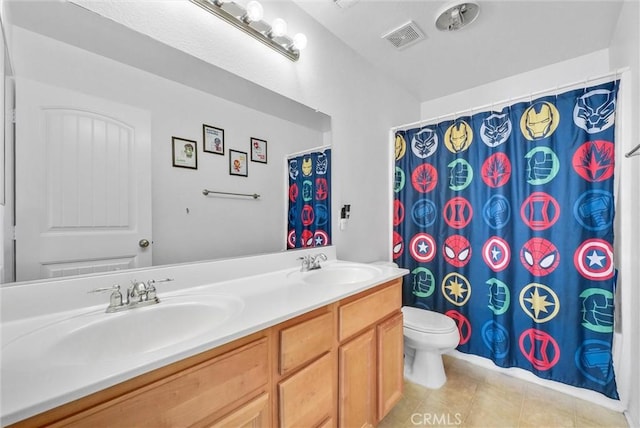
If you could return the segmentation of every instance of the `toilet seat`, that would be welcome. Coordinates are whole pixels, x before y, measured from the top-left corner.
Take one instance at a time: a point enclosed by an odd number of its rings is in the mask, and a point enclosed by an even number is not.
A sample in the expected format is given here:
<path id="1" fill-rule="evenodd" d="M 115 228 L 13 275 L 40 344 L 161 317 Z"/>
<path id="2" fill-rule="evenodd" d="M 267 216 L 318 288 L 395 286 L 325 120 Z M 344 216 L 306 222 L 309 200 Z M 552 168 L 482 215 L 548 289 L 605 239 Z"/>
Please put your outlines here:
<path id="1" fill-rule="evenodd" d="M 404 320 L 404 327 L 418 332 L 443 334 L 450 333 L 457 330 L 457 326 L 453 320 L 447 316 L 443 314 L 418 308 L 404 306 L 402 309 Z"/>

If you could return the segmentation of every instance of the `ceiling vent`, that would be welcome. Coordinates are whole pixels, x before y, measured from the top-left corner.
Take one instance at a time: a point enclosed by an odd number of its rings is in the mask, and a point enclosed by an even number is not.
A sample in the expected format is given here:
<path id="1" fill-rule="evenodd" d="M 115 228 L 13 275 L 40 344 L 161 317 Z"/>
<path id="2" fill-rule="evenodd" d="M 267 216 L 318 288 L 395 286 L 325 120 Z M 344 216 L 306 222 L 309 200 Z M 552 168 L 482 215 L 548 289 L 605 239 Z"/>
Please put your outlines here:
<path id="1" fill-rule="evenodd" d="M 413 21 L 410 21 L 390 31 L 382 36 L 382 38 L 387 40 L 399 50 L 403 49 L 425 38 L 424 34 L 422 32 Z"/>
<path id="2" fill-rule="evenodd" d="M 360 0 L 334 0 L 334 3 L 339 7 L 343 9 L 346 9 L 352 6 Z"/>

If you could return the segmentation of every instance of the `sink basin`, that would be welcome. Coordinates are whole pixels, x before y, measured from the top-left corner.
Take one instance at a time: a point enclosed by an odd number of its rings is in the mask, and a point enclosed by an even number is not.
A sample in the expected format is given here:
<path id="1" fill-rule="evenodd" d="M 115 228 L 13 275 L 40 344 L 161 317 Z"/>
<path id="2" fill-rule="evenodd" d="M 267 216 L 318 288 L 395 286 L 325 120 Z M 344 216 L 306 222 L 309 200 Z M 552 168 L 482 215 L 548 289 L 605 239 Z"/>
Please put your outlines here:
<path id="1" fill-rule="evenodd" d="M 137 308 L 116 313 L 104 313 L 104 308 L 65 319 L 30 332 L 5 345 L 2 350 L 3 359 L 22 358 L 31 355 L 47 355 L 48 364 L 57 366 L 83 364 L 120 359 L 152 352 L 188 341 L 203 335 L 222 324 L 241 311 L 243 304 L 242 300 L 231 296 L 221 295 L 179 295 L 171 297 L 159 296 L 161 302 L 156 305 Z"/>
<path id="2" fill-rule="evenodd" d="M 304 272 L 296 271 L 289 274 L 288 279 L 295 281 L 300 281 L 312 285 L 340 285 L 353 284 L 366 281 L 371 280 L 381 273 L 380 269 L 371 265 L 351 263 L 334 263 L 325 265 L 320 269 Z"/>

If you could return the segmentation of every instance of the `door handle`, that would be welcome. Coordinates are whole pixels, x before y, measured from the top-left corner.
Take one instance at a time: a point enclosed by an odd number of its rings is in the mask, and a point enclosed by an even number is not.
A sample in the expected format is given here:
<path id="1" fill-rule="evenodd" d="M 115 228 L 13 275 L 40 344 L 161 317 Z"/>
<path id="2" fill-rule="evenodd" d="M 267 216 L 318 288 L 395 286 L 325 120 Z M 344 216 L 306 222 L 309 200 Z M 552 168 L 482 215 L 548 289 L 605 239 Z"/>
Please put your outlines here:
<path id="1" fill-rule="evenodd" d="M 150 244 L 149 240 L 145 239 L 141 239 L 139 242 L 139 246 L 143 248 L 147 248 Z"/>

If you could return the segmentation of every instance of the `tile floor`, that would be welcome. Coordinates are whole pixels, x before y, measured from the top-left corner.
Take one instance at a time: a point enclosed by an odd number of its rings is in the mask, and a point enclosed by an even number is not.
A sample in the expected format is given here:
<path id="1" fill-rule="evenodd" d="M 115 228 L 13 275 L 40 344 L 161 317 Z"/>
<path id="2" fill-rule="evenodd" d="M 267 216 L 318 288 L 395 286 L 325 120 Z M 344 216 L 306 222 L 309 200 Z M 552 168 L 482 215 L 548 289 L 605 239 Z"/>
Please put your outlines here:
<path id="1" fill-rule="evenodd" d="M 439 390 L 430 390 L 406 381 L 404 397 L 380 423 L 378 428 L 396 428 L 448 426 L 497 428 L 501 427 L 542 428 L 571 427 L 590 428 L 628 427 L 626 420 L 622 414 L 523 380 L 516 379 L 507 375 L 482 368 L 460 359 L 444 356 L 447 383 Z"/>

